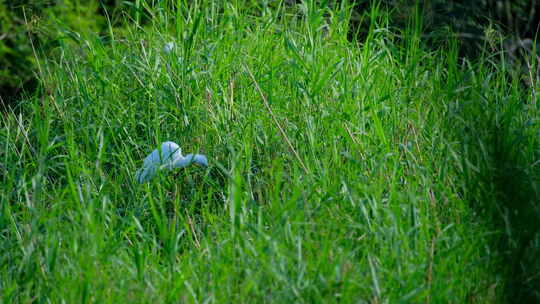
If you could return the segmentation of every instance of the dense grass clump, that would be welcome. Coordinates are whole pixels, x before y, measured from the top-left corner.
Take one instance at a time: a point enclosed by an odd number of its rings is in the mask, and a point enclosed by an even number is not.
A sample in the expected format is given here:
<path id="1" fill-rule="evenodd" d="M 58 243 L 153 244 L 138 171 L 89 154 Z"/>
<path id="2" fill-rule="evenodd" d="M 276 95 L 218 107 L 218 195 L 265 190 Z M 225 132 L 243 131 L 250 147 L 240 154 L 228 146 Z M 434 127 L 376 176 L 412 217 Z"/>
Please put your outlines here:
<path id="1" fill-rule="evenodd" d="M 425 49 L 420 41 L 422 22 L 413 18 L 407 30 L 389 29 L 385 14 L 373 9 L 370 16 L 372 26 L 366 41 L 352 42 L 347 39 L 351 7 L 325 8 L 308 1 L 298 6 L 256 10 L 231 3 L 191 5 L 173 12 L 158 9 L 148 27 L 135 26 L 121 38 L 111 31 L 109 39 L 89 37 L 63 42 L 56 59 L 42 59 L 42 94 L 22 102 L 20 114 L 4 113 L 0 128 L 0 288 L 3 302 L 153 302 L 273 302 L 473 303 L 503 302 L 511 298 L 534 299 L 538 280 L 538 160 L 538 113 L 536 91 L 514 79 L 501 54 L 487 52 L 479 63 L 458 61 L 457 48 L 453 41 L 435 51 Z M 192 166 L 141 185 L 133 179 L 146 154 L 168 139 L 179 143 L 184 150 L 208 155 L 210 168 Z M 165 43 L 176 42 L 171 52 L 163 52 Z"/>

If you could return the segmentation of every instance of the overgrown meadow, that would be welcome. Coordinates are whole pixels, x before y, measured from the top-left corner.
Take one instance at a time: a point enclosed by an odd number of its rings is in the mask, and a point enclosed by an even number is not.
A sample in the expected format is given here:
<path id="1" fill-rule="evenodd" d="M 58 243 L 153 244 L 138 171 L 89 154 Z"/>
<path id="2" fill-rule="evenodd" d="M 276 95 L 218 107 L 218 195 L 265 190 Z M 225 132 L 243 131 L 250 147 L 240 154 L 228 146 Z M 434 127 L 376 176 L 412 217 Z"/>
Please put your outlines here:
<path id="1" fill-rule="evenodd" d="M 522 75 L 514 71 L 499 48 L 500 40 L 486 41 L 484 55 L 469 61 L 458 56 L 459 44 L 451 37 L 434 49 L 423 43 L 422 19 L 413 15 L 407 29 L 389 27 L 387 11 L 376 7 L 363 17 L 369 19 L 369 34 L 361 39 L 350 39 L 351 5 L 344 2 L 331 8 L 307 0 L 302 4 L 255 8 L 235 2 L 199 1 L 173 10 L 157 4 L 145 24 L 136 18 L 128 30 L 120 33 L 111 28 L 106 37 L 67 32 L 54 56 L 40 59 L 41 92 L 22 101 L 17 109 L 0 114 L 0 285 L 1 303 L 335 303 L 497 303 L 538 300 L 540 283 L 539 128 L 538 87 L 534 73 Z M 177 142 L 185 153 L 203 153 L 209 158 L 209 168 L 194 165 L 159 175 L 149 183 L 139 184 L 134 177 L 145 156 L 167 140 Z M 170 52 L 163 47 L 174 41 Z"/>

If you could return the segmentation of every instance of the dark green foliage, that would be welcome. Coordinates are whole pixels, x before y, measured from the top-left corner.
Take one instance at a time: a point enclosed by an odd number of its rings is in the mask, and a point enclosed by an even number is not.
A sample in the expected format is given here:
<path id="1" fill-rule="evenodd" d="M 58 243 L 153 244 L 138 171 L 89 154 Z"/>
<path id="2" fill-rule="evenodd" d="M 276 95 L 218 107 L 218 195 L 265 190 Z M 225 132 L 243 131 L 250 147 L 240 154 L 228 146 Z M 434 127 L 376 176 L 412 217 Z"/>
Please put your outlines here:
<path id="1" fill-rule="evenodd" d="M 6 106 L 15 104 L 25 92 L 32 93 L 38 86 L 38 63 L 35 58 L 52 56 L 51 51 L 58 46 L 60 40 L 72 35 L 65 33 L 95 33 L 107 35 L 109 23 L 115 28 L 125 26 L 126 22 L 134 21 L 139 24 L 148 23 L 152 17 L 150 10 L 153 3 L 142 5 L 143 1 L 102 0 L 98 1 L 90 0 L 0 0 L 0 67 L 0 110 Z M 171 5 L 176 2 L 170 1 Z"/>
<path id="2" fill-rule="evenodd" d="M 447 41 L 450 35 L 456 35 L 462 43 L 460 51 L 460 56 L 477 57 L 488 39 L 492 38 L 485 35 L 487 27 L 493 27 L 502 33 L 505 37 L 509 38 L 505 47 L 514 51 L 524 49 L 530 54 L 531 48 L 531 40 L 534 40 L 539 29 L 540 19 L 540 2 L 527 0 L 481 0 L 477 1 L 459 0 L 452 1 L 438 0 L 383 0 L 379 1 L 355 1 L 355 14 L 352 31 L 354 37 L 363 40 L 369 31 L 369 15 L 372 8 L 376 6 L 382 8 L 390 13 L 390 26 L 398 30 L 406 28 L 411 16 L 418 10 L 422 14 L 424 39 L 435 46 L 439 46 Z"/>
<path id="3" fill-rule="evenodd" d="M 41 51 L 48 52 L 50 48 L 56 45 L 55 41 L 60 38 L 52 25 L 60 24 L 65 28 L 78 32 L 84 31 L 105 32 L 108 18 L 113 26 L 122 25 L 126 11 L 133 21 L 145 23 L 150 20 L 147 7 L 137 6 L 138 1 L 103 0 L 99 1 L 83 0 L 15 0 L 11 1 L 3 0 L 0 4 L 0 67 L 0 90 L 1 104 L 12 103 L 25 91 L 34 92 L 38 83 L 36 79 L 37 68 L 30 39 Z M 464 42 L 463 55 L 477 55 L 480 48 L 484 43 L 484 28 L 493 22 L 509 33 L 521 39 L 525 38 L 534 39 L 539 22 L 540 2 L 523 0 L 513 1 L 497 1 L 493 0 L 471 1 L 460 0 L 456 1 L 431 0 L 415 1 L 382 0 L 382 5 L 392 12 L 392 24 L 398 28 L 405 28 L 406 23 L 416 4 L 420 4 L 420 8 L 423 12 L 427 36 L 431 37 L 434 42 L 446 39 L 449 29 L 457 33 Z M 356 33 L 356 38 L 362 39 L 369 30 L 368 18 L 366 18 L 375 2 L 354 2 L 356 7 L 356 15 L 353 19 L 351 32 Z M 510 43 L 510 48 L 521 47 L 519 42 Z M 284 1 L 290 5 L 299 1 Z M 328 5 L 339 1 L 326 1 Z M 171 1 L 172 6 L 178 2 Z"/>
<path id="4" fill-rule="evenodd" d="M 105 15 L 105 8 L 110 9 L 116 5 L 120 5 L 119 1 L 107 1 L 108 6 L 101 6 L 99 1 L 49 0 L 36 1 L 26 0 L 0 1 L 0 64 L 1 68 L 0 73 L 0 108 L 9 105 L 13 105 L 24 92 L 32 93 L 38 86 L 37 75 L 38 71 L 35 52 L 44 52 L 45 57 L 57 45 L 58 40 L 62 38 L 63 34 L 57 30 L 58 25 L 65 29 L 77 32 L 102 32 L 107 26 L 107 21 Z"/>
<path id="5" fill-rule="evenodd" d="M 432 21 L 436 24 L 445 22 L 453 24 L 458 29 L 465 29 L 472 24 L 480 26 L 485 26 L 492 22 L 498 24 L 507 33 L 526 38 L 534 38 L 538 29 L 540 3 L 528 0 L 493 0 L 471 1 L 460 0 L 456 1 L 452 1 L 433 0 L 424 2 L 434 16 L 443 18 L 436 18 Z"/>
<path id="6" fill-rule="evenodd" d="M 3 66 L 0 70 L 0 96 L 2 100 L 1 106 L 5 102 L 10 102 L 15 96 L 19 94 L 22 88 L 36 87 L 36 83 L 32 68 L 33 64 L 32 49 L 28 39 L 24 17 L 24 12 L 19 9 L 15 10 L 13 5 L 7 6 L 8 5 L 0 2 L 0 31 L 1 35 L 0 44 L 0 66 Z"/>
<path id="7" fill-rule="evenodd" d="M 522 0 L 513 1 L 506 0 L 502 1 L 498 0 L 466 1 L 462 0 L 454 1 L 432 0 L 425 0 L 422 7 L 424 15 L 426 29 L 427 33 L 437 33 L 442 29 L 447 28 L 457 35 L 463 43 L 461 51 L 462 55 L 475 56 L 480 55 L 480 51 L 490 39 L 486 29 L 490 27 L 495 28 L 507 38 L 505 46 L 506 51 L 514 52 L 522 49 L 530 53 L 531 49 L 524 46 L 522 42 L 526 39 L 535 39 L 540 19 L 540 4 L 534 1 Z M 447 40 L 446 31 L 438 39 Z M 523 54 L 510 54 L 515 57 Z"/>
<path id="8" fill-rule="evenodd" d="M 382 0 L 383 6 L 393 11 L 394 20 L 398 23 L 405 23 L 411 15 L 411 9 L 417 5 L 423 11 L 428 31 L 432 30 L 436 30 L 437 27 L 448 26 L 457 32 L 473 34 L 477 31 L 492 23 L 499 25 L 506 33 L 515 35 L 526 38 L 534 38 L 538 30 L 538 26 L 540 19 L 540 3 L 536 1 L 524 0 L 481 0 L 477 1 L 459 0 L 450 1 L 440 0 Z M 357 6 L 360 11 L 370 7 L 374 3 L 363 2 Z"/>

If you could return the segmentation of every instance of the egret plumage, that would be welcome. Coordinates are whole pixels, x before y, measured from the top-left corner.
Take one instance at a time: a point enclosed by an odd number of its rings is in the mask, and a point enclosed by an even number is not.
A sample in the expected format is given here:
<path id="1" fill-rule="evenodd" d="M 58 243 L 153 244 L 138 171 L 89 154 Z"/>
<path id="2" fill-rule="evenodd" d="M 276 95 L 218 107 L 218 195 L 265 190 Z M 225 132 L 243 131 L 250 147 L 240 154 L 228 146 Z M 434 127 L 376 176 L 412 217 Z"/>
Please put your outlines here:
<path id="1" fill-rule="evenodd" d="M 169 42 L 165 44 L 163 48 L 163 51 L 167 54 L 174 50 L 175 46 L 175 43 L 173 42 Z"/>
<path id="2" fill-rule="evenodd" d="M 182 168 L 194 163 L 196 163 L 204 166 L 208 166 L 208 161 L 205 155 L 197 154 L 188 154 L 184 157 L 181 152 L 181 148 L 174 142 L 167 141 L 167 142 L 162 143 L 160 148 L 153 151 L 144 159 L 143 167 L 137 171 L 136 178 L 139 183 L 144 183 L 152 179 L 156 175 L 159 170 L 165 170 L 169 171 L 178 168 Z"/>

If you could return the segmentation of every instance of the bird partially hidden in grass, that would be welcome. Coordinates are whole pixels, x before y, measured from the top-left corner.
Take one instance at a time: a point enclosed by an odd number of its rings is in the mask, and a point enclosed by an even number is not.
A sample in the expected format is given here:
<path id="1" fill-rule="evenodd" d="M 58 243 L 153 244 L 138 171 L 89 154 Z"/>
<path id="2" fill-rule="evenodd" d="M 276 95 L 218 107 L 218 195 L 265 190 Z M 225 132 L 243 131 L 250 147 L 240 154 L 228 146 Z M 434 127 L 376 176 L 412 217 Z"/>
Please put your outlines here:
<path id="1" fill-rule="evenodd" d="M 197 154 L 188 154 L 185 156 L 182 155 L 180 147 L 174 142 L 167 141 L 167 142 L 162 143 L 160 148 L 153 151 L 144 159 L 143 167 L 136 172 L 136 180 L 140 183 L 144 183 L 150 180 L 161 170 L 165 170 L 169 171 L 178 168 L 182 168 L 194 163 L 196 163 L 204 166 L 208 166 L 208 161 L 205 155 Z"/>
<path id="2" fill-rule="evenodd" d="M 174 50 L 175 46 L 175 43 L 173 42 L 169 42 L 165 44 L 163 48 L 163 51 L 167 54 Z"/>

